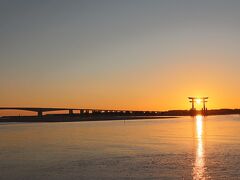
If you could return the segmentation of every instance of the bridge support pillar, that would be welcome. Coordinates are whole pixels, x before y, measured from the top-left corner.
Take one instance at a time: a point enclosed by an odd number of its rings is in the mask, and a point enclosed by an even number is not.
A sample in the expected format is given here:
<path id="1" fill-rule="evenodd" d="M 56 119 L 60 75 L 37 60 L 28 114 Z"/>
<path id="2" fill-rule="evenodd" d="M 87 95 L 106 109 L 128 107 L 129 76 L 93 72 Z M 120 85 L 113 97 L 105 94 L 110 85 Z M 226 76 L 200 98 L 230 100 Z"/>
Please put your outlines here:
<path id="1" fill-rule="evenodd" d="M 69 111 L 69 115 L 73 115 L 73 110 L 71 108 Z"/>
<path id="2" fill-rule="evenodd" d="M 83 113 L 84 115 L 84 110 L 82 108 L 80 111 L 81 116 Z"/>
<path id="3" fill-rule="evenodd" d="M 36 112 L 38 113 L 38 117 L 42 117 L 43 116 L 43 112 L 41 111 Z"/>

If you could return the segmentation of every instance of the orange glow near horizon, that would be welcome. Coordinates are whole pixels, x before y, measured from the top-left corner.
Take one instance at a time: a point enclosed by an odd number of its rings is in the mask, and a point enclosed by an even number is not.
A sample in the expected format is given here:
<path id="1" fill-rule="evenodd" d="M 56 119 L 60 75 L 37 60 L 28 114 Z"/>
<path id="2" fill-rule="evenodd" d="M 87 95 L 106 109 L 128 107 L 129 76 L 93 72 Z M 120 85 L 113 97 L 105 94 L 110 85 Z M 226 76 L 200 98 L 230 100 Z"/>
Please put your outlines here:
<path id="1" fill-rule="evenodd" d="M 138 110 L 155 111 L 178 110 L 188 110 L 191 108 L 191 104 L 188 102 L 187 97 L 188 97 L 186 93 L 183 94 L 186 96 L 180 97 L 175 95 L 171 98 L 165 97 L 161 98 L 156 96 L 156 98 L 144 96 L 141 98 L 137 99 L 133 96 L 128 98 L 132 99 L 129 101 L 124 99 L 120 99 L 121 95 L 111 98 L 107 96 L 105 101 L 100 98 L 96 98 L 96 101 L 91 97 L 81 100 L 77 101 L 77 97 L 73 101 L 73 99 L 68 103 L 52 101 L 50 97 L 48 102 L 43 101 L 39 103 L 35 102 L 30 102 L 28 103 L 23 101 L 23 104 L 16 102 L 16 105 L 10 98 L 9 102 L 11 103 L 7 103 L 7 99 L 0 102 L 0 107 L 45 107 L 74 108 L 110 109 L 119 110 Z M 206 103 L 206 107 L 209 109 L 232 108 L 240 108 L 237 106 L 232 107 L 230 106 L 220 106 L 221 102 L 221 98 L 220 100 L 213 96 L 210 96 L 210 100 Z M 0 110 L 0 116 L 7 116 L 14 115 L 12 116 L 36 115 L 36 113 L 28 111 L 4 110 Z M 202 109 L 202 99 L 196 99 L 195 105 L 196 109 Z M 198 97 L 206 95 L 206 93 L 202 95 L 196 97 Z M 49 112 L 45 114 L 51 114 Z M 58 113 L 57 111 L 53 113 Z"/>
<path id="2" fill-rule="evenodd" d="M 9 94 L 9 98 L 7 93 L 1 100 L 0 107 L 49 107 L 72 108 L 114 109 L 119 110 L 145 110 L 154 111 L 177 110 L 188 110 L 192 107 L 187 98 L 189 95 L 198 97 L 209 96 L 210 98 L 206 105 L 207 109 L 236 108 L 240 108 L 238 102 L 240 101 L 239 97 L 235 97 L 234 94 L 218 94 L 222 92 L 215 89 L 210 90 L 206 88 L 203 92 L 200 87 L 198 91 L 189 90 L 192 88 L 187 86 L 179 86 L 177 93 L 171 90 L 172 88 L 167 83 L 166 86 L 161 88 L 155 87 L 148 88 L 144 86 L 138 88 L 139 89 L 134 90 L 128 87 L 121 92 L 115 93 L 123 87 L 117 87 L 113 89 L 112 88 L 105 92 L 103 89 L 90 89 L 88 93 L 79 91 L 80 93 L 76 92 L 77 88 L 73 88 L 71 93 L 61 93 L 61 87 L 60 92 L 51 96 L 47 93 L 43 94 L 40 93 L 36 95 L 34 93 L 30 98 L 27 93 L 28 91 L 21 92 L 21 99 L 18 94 Z M 0 116 L 11 115 L 31 115 L 36 113 L 25 111 L 0 111 Z M 195 103 L 197 109 L 202 109 L 202 104 Z M 97 93 L 94 91 L 100 91 Z M 113 94 L 107 94 L 111 92 Z M 137 88 L 137 83 L 135 88 Z"/>

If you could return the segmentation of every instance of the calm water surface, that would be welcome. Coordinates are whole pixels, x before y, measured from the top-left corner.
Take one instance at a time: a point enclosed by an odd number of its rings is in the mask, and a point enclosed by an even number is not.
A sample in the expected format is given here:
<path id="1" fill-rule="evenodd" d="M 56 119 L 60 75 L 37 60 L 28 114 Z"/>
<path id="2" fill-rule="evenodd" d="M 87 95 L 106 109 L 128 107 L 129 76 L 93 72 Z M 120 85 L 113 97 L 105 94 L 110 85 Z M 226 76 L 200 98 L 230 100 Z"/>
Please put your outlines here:
<path id="1" fill-rule="evenodd" d="M 184 117 L 173 119 L 145 120 L 91 122 L 49 123 L 38 123 L 0 124 L 0 179 L 112 179 L 218 179 L 240 179 L 240 115 L 235 115 L 231 116 L 214 116 L 204 118 L 198 115 L 196 118 Z"/>

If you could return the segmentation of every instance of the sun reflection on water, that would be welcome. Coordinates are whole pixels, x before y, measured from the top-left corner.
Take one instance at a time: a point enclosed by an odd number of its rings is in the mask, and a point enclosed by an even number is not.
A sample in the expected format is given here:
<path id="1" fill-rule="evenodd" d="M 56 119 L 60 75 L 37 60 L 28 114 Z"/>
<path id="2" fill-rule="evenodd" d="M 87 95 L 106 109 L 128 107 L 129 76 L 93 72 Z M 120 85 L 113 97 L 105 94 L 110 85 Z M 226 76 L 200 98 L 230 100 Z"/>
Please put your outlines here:
<path id="1" fill-rule="evenodd" d="M 198 180 L 202 180 L 206 179 L 206 175 L 205 170 L 206 169 L 205 164 L 205 155 L 203 139 L 203 116 L 199 115 L 197 115 L 195 121 L 196 119 L 196 142 L 197 140 L 196 154 L 195 161 L 193 169 L 193 179 Z"/>

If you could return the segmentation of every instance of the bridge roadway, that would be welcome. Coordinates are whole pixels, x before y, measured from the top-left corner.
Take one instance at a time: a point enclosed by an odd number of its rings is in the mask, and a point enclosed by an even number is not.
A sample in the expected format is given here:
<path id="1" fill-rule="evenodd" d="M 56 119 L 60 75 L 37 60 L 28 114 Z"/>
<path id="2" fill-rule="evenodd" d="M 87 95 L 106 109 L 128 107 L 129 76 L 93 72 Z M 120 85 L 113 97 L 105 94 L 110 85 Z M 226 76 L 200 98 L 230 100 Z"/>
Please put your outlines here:
<path id="1" fill-rule="evenodd" d="M 70 108 L 47 108 L 29 107 L 0 107 L 0 110 L 20 110 L 27 111 L 36 112 L 39 117 L 43 116 L 44 111 L 45 112 L 58 111 L 69 111 L 69 115 L 73 115 L 74 113 L 74 111 L 79 111 L 79 114 L 83 114 L 100 113 L 124 113 L 122 114 L 129 113 L 134 114 L 138 113 L 145 114 L 150 114 L 148 113 L 157 114 L 162 112 L 160 111 L 145 111 L 121 110 L 116 110 L 92 109 L 88 109 Z"/>

